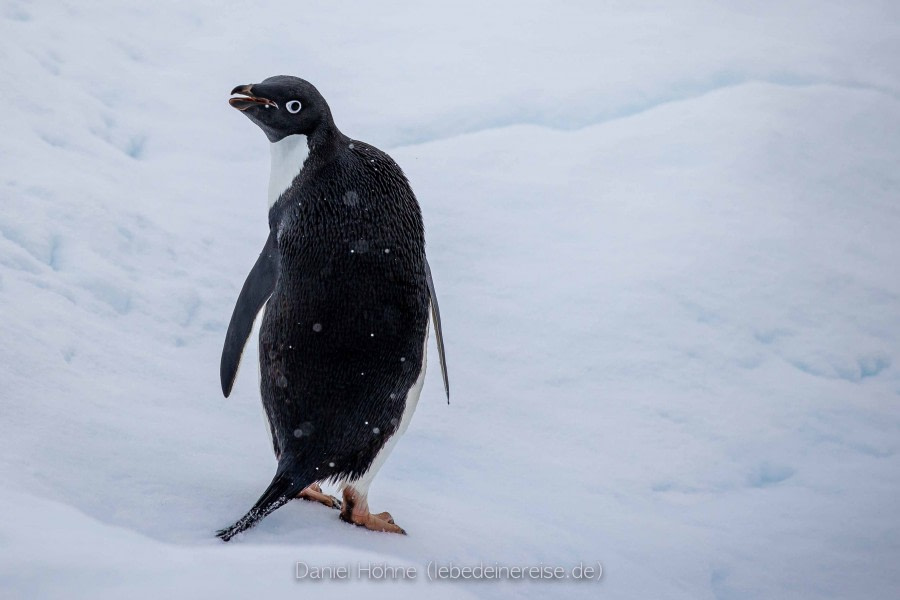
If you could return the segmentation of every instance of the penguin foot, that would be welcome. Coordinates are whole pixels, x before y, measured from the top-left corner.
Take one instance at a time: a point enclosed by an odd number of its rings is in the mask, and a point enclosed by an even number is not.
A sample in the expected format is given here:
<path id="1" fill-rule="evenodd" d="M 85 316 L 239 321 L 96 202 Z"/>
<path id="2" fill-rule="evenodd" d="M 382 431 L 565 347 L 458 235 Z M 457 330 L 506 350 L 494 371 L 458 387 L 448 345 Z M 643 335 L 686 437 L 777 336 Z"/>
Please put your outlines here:
<path id="1" fill-rule="evenodd" d="M 390 513 L 384 512 L 373 514 L 368 509 L 367 498 L 348 485 L 343 491 L 344 502 L 340 514 L 340 520 L 374 531 L 397 533 L 405 535 L 406 531 L 397 525 Z"/>
<path id="2" fill-rule="evenodd" d="M 322 492 L 321 487 L 316 483 L 314 483 L 305 488 L 299 493 L 297 497 L 305 500 L 318 502 L 330 508 L 341 510 L 341 501 L 334 497 Z"/>

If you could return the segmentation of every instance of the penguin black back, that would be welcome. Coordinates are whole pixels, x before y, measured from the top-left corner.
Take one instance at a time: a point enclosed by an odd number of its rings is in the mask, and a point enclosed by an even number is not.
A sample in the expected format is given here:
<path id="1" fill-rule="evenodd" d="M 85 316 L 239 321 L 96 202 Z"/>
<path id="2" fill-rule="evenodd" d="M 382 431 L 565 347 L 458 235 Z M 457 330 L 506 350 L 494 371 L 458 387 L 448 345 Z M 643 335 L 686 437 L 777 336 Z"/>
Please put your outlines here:
<path id="1" fill-rule="evenodd" d="M 273 298 L 266 307 L 267 326 L 261 329 L 260 345 L 263 385 L 272 391 L 272 398 L 263 398 L 276 418 L 272 424 L 280 451 L 301 452 L 320 457 L 316 466 L 321 474 L 359 475 L 371 460 L 371 455 L 396 429 L 405 396 L 418 374 L 428 315 L 428 293 L 425 280 L 423 226 L 417 203 L 401 171 L 388 156 L 366 144 L 344 138 L 333 159 L 301 176 L 312 181 L 284 194 L 271 211 L 282 267 Z M 304 373 L 295 383 L 287 379 L 287 373 Z M 356 426 L 348 427 L 348 415 L 357 420 Z"/>

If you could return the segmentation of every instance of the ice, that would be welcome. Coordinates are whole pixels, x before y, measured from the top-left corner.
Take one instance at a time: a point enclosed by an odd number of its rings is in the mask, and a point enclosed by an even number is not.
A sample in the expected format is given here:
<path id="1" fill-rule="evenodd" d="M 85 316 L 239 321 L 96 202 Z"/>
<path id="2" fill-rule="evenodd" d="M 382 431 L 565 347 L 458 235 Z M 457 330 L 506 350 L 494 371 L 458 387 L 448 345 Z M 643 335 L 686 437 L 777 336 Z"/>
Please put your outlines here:
<path id="1" fill-rule="evenodd" d="M 339 597 L 356 592 L 375 597 L 806 598 L 891 597 L 899 586 L 900 402 L 900 208 L 900 9 L 893 3 L 611 3 L 381 4 L 25 2 L 12 0 L 0 7 L 3 132 L 0 141 L 0 479 L 0 585 L 9 597 Z M 422 206 L 429 260 L 438 292 L 454 398 L 447 407 L 434 356 L 415 416 L 369 491 L 373 511 L 389 510 L 409 536 L 364 532 L 314 503 L 292 502 L 226 546 L 213 533 L 245 513 L 271 479 L 276 465 L 259 406 L 256 338 L 251 336 L 232 396 L 220 397 L 218 358 L 235 299 L 268 234 L 265 206 L 269 161 L 266 137 L 227 103 L 229 89 L 277 74 L 303 76 L 321 89 L 343 133 L 388 151 L 407 174 Z M 421 573 L 430 559 L 443 564 L 604 565 L 600 582 L 428 582 Z M 300 559 L 316 567 L 373 562 L 420 569 L 416 582 L 297 582 L 292 571 Z M 349 208 L 361 204 L 359 189 L 342 197 Z"/>

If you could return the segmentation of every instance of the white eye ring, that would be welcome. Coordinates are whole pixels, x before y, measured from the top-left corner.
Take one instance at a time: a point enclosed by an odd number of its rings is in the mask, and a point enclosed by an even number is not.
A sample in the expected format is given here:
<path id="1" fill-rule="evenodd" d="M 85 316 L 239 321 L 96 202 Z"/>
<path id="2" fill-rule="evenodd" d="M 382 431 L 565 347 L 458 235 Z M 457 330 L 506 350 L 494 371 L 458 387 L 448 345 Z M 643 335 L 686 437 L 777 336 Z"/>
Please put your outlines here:
<path id="1" fill-rule="evenodd" d="M 285 106 L 289 113 L 295 114 L 300 111 L 302 107 L 301 102 L 297 100 L 292 100 L 287 102 Z"/>

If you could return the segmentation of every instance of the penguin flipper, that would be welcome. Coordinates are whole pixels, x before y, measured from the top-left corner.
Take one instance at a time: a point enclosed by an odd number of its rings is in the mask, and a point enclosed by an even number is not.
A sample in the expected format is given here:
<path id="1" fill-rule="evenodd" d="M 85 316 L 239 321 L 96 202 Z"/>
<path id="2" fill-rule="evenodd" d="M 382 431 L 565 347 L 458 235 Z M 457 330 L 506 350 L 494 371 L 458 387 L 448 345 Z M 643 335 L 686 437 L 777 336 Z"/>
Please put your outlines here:
<path id="1" fill-rule="evenodd" d="M 425 263 L 427 283 L 431 299 L 432 319 L 434 323 L 439 356 L 445 390 L 449 405 L 449 383 L 445 352 L 439 307 L 430 267 L 426 258 Z"/>
<path id="2" fill-rule="evenodd" d="M 231 393 L 245 344 L 253 327 L 257 314 L 273 292 L 278 277 L 279 269 L 278 254 L 276 250 L 275 233 L 271 232 L 261 253 L 246 279 L 235 306 L 227 332 L 220 363 L 220 375 L 222 390 L 226 398 Z"/>

